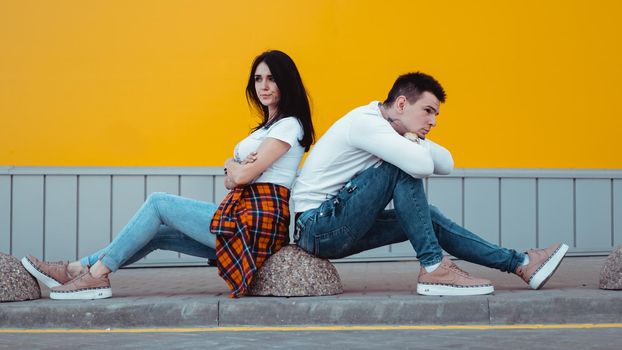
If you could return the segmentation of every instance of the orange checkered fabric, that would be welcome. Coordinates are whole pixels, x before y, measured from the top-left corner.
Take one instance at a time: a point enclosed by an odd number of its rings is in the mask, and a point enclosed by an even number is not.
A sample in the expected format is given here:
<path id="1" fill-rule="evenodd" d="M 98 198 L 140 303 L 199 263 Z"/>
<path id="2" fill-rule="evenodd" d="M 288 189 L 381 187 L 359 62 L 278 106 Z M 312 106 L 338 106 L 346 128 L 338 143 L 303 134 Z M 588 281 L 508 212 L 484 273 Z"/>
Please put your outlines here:
<path id="1" fill-rule="evenodd" d="M 266 259 L 289 243 L 289 224 L 290 220 L 289 205 L 290 190 L 286 187 L 270 183 L 256 183 L 232 189 L 222 202 L 212 218 L 210 228 L 212 233 L 217 234 L 216 249 L 219 275 L 225 280 L 231 290 L 230 297 L 234 298 L 245 294 L 251 283 L 254 274 L 263 264 Z"/>

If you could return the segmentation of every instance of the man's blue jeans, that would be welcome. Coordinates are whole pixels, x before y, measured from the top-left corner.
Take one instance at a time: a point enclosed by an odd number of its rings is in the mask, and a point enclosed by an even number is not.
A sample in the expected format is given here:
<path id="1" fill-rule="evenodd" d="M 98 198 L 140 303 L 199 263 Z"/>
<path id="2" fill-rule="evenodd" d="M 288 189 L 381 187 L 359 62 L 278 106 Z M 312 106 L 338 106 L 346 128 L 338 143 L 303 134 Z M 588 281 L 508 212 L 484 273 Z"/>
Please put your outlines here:
<path id="1" fill-rule="evenodd" d="M 460 259 L 508 272 L 514 272 L 524 258 L 524 254 L 492 244 L 453 222 L 442 214 L 436 207 L 428 205 L 423 186 L 423 181 L 412 177 L 391 164 L 384 162 L 366 170 L 355 177 L 340 190 L 335 197 L 327 200 L 315 209 L 308 210 L 301 214 L 296 222 L 295 240 L 300 247 L 310 253 L 322 258 L 340 258 L 385 245 L 397 243 L 409 240 L 416 252 L 422 266 L 428 266 L 440 262 L 442 255 L 441 247 L 450 254 Z M 385 210 L 385 208 L 393 198 L 395 210 Z"/>
<path id="2" fill-rule="evenodd" d="M 218 206 L 214 204 L 164 193 L 152 193 L 134 216 L 107 247 L 80 260 L 81 264 L 85 266 L 91 266 L 99 260 L 112 271 L 116 271 L 119 267 L 128 265 L 139 260 L 151 252 L 158 249 L 174 251 L 199 257 L 215 259 L 215 235 L 210 232 L 210 221 Z"/>

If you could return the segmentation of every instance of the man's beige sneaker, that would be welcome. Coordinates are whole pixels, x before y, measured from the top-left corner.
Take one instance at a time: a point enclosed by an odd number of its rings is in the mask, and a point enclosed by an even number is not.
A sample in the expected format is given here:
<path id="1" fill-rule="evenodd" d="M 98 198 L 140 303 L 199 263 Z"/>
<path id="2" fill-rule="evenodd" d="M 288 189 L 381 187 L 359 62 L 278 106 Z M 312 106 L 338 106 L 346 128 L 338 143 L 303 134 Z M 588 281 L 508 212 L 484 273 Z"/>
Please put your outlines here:
<path id="1" fill-rule="evenodd" d="M 111 297 L 112 295 L 110 283 L 108 277 L 105 275 L 99 278 L 94 278 L 88 270 L 86 272 L 78 276 L 65 284 L 61 286 L 52 288 L 50 292 L 50 298 L 60 300 L 87 300 L 107 298 Z"/>
<path id="2" fill-rule="evenodd" d="M 452 295 L 456 296 L 483 295 L 494 292 L 494 288 L 490 280 L 475 278 L 471 276 L 466 272 L 462 270 L 446 256 L 442 259 L 440 266 L 430 274 L 421 266 L 416 293 L 424 295 Z"/>
<path id="3" fill-rule="evenodd" d="M 519 276 L 534 289 L 540 289 L 548 280 L 553 274 L 559 266 L 568 249 L 568 245 L 557 243 L 545 249 L 532 249 L 526 252 L 529 258 L 529 264 L 525 266 L 520 266 L 516 269 L 515 273 Z"/>
<path id="4" fill-rule="evenodd" d="M 39 260 L 33 256 L 29 255 L 21 259 L 22 264 L 30 274 L 50 288 L 59 286 L 70 281 L 74 276 L 71 275 L 68 270 L 68 262 L 64 261 L 52 262 L 47 262 Z"/>

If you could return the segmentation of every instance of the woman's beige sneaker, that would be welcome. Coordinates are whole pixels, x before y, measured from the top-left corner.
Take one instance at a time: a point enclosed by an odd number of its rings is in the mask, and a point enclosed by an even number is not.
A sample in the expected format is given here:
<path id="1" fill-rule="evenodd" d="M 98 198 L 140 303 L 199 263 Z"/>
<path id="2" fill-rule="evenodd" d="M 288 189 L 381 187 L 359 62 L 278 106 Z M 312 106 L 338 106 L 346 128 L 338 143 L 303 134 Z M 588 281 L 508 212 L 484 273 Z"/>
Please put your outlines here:
<path id="1" fill-rule="evenodd" d="M 68 262 L 64 261 L 52 262 L 47 262 L 39 260 L 33 256 L 29 255 L 26 257 L 22 258 L 21 262 L 28 272 L 38 280 L 50 288 L 59 286 L 69 281 L 73 278 L 68 271 Z"/>
<path id="2" fill-rule="evenodd" d="M 446 256 L 442 260 L 440 265 L 433 272 L 429 273 L 421 266 L 417 287 L 417 293 L 424 295 L 451 295 L 458 296 L 481 295 L 489 294 L 494 292 L 494 288 L 490 280 L 475 278 L 461 269 Z"/>
<path id="3" fill-rule="evenodd" d="M 112 296 L 110 281 L 106 275 L 98 278 L 93 277 L 89 271 L 87 271 L 61 286 L 52 288 L 50 292 L 50 298 L 58 300 L 87 300 L 108 298 Z"/>

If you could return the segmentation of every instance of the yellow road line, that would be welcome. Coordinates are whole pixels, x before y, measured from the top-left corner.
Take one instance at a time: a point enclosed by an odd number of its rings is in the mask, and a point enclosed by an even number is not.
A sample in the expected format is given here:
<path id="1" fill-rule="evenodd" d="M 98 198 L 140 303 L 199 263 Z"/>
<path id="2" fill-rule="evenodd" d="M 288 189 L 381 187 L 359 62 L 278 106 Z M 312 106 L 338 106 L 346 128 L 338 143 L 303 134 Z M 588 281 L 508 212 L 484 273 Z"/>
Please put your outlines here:
<path id="1" fill-rule="evenodd" d="M 155 328 L 101 329 L 0 329 L 0 334 L 5 333 L 81 333 L 181 333 L 204 332 L 281 332 L 304 331 L 385 331 L 408 330 L 416 331 L 419 330 L 505 330 L 554 329 L 589 329 L 622 328 L 622 323 L 603 323 L 599 324 L 528 324 L 506 325 L 430 325 L 416 326 L 412 325 L 394 326 L 292 326 L 270 327 L 208 327 L 186 328 Z"/>

